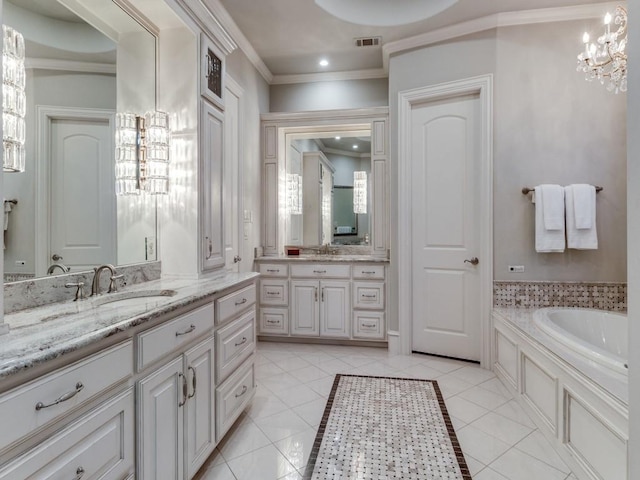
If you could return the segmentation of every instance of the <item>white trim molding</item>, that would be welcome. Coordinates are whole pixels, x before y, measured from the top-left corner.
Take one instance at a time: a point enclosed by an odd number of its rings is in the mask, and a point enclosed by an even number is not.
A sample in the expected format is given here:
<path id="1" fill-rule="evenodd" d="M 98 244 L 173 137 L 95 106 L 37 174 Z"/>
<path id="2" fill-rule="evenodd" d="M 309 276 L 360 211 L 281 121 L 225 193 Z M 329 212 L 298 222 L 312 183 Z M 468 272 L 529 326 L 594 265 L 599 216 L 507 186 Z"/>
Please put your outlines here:
<path id="1" fill-rule="evenodd" d="M 307 83 L 327 81 L 337 81 L 360 80 L 386 78 L 388 77 L 388 72 L 381 68 L 379 69 L 355 70 L 351 71 L 325 72 L 303 74 L 281 75 L 272 76 L 271 85 Z"/>
<path id="2" fill-rule="evenodd" d="M 490 368 L 491 344 L 491 316 L 493 292 L 493 106 L 493 75 L 485 75 L 467 79 L 414 89 L 399 92 L 398 127 L 398 245 L 404 246 L 398 250 L 399 293 L 398 308 L 400 341 L 399 342 L 400 353 L 409 354 L 412 350 L 412 321 L 413 317 L 412 280 L 412 191 L 405 186 L 411 184 L 412 173 L 411 152 L 411 115 L 414 105 L 469 94 L 479 94 L 481 113 L 481 156 L 480 173 L 481 209 L 480 256 L 482 260 L 480 295 L 481 349 L 481 363 L 483 367 Z"/>
<path id="3" fill-rule="evenodd" d="M 389 43 L 383 45 L 383 70 L 388 73 L 390 57 L 395 54 L 464 36 L 496 28 L 521 25 L 599 18 L 608 10 L 614 11 L 617 3 L 599 3 L 595 4 L 548 8 L 499 13 L 459 23 Z"/>
<path id="4" fill-rule="evenodd" d="M 110 74 L 116 75 L 116 64 L 83 62 L 79 61 L 63 60 L 40 58 L 36 58 L 28 57 L 25 62 L 25 68 L 30 69 L 52 70 L 89 73 Z"/>

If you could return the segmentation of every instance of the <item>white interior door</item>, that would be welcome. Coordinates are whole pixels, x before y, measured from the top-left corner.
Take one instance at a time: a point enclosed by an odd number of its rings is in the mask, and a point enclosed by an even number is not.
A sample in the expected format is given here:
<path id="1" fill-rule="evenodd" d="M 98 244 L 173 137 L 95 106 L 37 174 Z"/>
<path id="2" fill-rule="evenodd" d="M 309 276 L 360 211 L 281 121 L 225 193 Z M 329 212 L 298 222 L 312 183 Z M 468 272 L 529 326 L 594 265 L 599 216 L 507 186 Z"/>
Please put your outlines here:
<path id="1" fill-rule="evenodd" d="M 240 176 L 239 178 L 241 160 L 240 117 L 240 92 L 235 88 L 229 88 L 230 82 L 227 77 L 225 99 L 225 136 L 223 198 L 224 222 L 224 236 L 225 266 L 226 270 L 235 272 L 239 271 L 239 264 L 241 260 L 240 249 L 240 222 L 239 213 L 241 209 L 240 204 Z"/>
<path id="2" fill-rule="evenodd" d="M 50 142 L 51 175 L 49 212 L 50 226 L 49 264 L 54 262 L 53 255 L 61 257 L 59 261 L 74 270 L 86 270 L 96 265 L 107 263 L 116 263 L 116 249 L 113 138 L 108 120 L 74 118 L 76 119 L 51 119 Z"/>
<path id="3" fill-rule="evenodd" d="M 412 209 L 412 251 L 413 263 L 412 284 L 413 320 L 412 349 L 416 351 L 479 361 L 481 349 L 480 269 L 484 268 L 482 257 L 475 266 L 480 246 L 480 137 L 480 106 L 479 95 L 456 97 L 413 106 L 411 115 Z"/>

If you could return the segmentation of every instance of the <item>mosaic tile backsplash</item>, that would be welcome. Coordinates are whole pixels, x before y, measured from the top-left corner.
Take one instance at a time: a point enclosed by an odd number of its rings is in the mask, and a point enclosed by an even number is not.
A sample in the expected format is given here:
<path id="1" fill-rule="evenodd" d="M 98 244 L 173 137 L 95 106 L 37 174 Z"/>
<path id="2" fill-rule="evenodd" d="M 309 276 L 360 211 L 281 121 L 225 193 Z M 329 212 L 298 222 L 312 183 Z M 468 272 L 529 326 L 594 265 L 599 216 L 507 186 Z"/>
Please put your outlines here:
<path id="1" fill-rule="evenodd" d="M 512 307 L 523 308 L 564 307 L 571 307 L 590 308 L 613 311 L 627 311 L 627 283 L 614 283 L 600 282 L 596 283 L 578 282 L 506 282 L 496 281 L 494 285 L 494 306 L 508 308 Z"/>

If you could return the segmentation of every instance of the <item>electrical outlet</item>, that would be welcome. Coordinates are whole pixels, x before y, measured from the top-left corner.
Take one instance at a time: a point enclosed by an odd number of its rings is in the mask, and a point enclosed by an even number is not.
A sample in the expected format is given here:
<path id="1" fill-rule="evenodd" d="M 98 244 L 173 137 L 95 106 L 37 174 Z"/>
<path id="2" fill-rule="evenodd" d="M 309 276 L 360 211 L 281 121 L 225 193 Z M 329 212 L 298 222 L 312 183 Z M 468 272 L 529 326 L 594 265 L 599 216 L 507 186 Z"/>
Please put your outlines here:
<path id="1" fill-rule="evenodd" d="M 146 237 L 145 240 L 145 254 L 146 260 L 155 260 L 156 258 L 156 237 Z"/>
<path id="2" fill-rule="evenodd" d="M 511 273 L 524 273 L 525 269 L 526 268 L 522 265 L 509 265 L 508 267 L 508 271 Z"/>

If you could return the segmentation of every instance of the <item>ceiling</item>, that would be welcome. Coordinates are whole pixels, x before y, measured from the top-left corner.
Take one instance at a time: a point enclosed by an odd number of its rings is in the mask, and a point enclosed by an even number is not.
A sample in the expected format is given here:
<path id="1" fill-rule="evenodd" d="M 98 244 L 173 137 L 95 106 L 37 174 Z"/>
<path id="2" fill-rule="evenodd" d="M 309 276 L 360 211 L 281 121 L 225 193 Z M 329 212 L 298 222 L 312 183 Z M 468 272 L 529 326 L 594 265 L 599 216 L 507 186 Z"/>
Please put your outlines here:
<path id="1" fill-rule="evenodd" d="M 355 47 L 354 38 L 361 37 L 382 36 L 382 45 L 429 32 L 437 29 L 503 12 L 512 12 L 536 9 L 601 3 L 603 0 L 460 0 L 451 7 L 428 19 L 400 26 L 365 26 L 341 20 L 331 15 L 312 0 L 219 0 L 267 67 L 274 76 L 367 70 L 383 68 L 382 46 L 370 47 Z M 321 58 L 325 58 L 331 63 L 323 68 L 318 63 Z"/>

